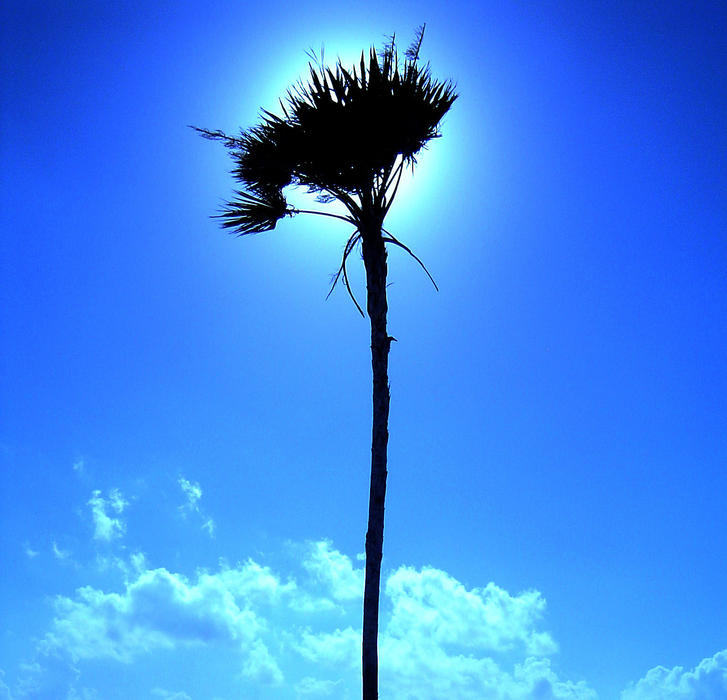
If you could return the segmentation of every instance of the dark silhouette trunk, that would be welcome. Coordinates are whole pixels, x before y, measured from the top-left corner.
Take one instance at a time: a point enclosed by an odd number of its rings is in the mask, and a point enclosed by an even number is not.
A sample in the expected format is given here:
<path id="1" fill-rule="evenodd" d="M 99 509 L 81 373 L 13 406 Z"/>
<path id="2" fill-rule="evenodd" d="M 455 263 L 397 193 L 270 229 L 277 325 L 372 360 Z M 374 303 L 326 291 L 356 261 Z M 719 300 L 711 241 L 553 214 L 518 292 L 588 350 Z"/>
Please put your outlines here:
<path id="1" fill-rule="evenodd" d="M 366 554 L 362 648 L 363 700 L 376 700 L 378 696 L 378 652 L 377 645 L 380 581 L 383 542 L 384 512 L 387 472 L 388 419 L 389 411 L 388 356 L 391 339 L 387 333 L 387 313 L 386 282 L 387 272 L 385 243 L 382 238 L 381 222 L 374 222 L 362 229 L 362 251 L 366 273 L 367 293 L 367 310 L 371 326 L 371 343 L 373 386 L 373 406 L 371 471 Z"/>

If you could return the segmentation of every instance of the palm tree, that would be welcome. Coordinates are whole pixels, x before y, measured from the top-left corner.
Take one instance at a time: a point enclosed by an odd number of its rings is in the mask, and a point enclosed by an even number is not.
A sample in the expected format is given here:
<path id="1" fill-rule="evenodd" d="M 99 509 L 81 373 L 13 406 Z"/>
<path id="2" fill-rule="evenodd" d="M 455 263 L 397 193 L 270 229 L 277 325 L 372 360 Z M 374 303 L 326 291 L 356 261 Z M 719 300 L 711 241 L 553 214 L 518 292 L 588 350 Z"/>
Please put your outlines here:
<path id="1" fill-rule="evenodd" d="M 378 616 L 386 483 L 389 403 L 388 358 L 392 337 L 387 334 L 387 243 L 401 247 L 423 265 L 408 248 L 383 227 L 405 169 L 416 165 L 416 156 L 430 140 L 439 136 L 439 124 L 457 97 L 452 82 L 432 79 L 428 63 L 422 66 L 418 59 L 424 31 L 423 24 L 400 62 L 394 36 L 379 54 L 372 47 L 367 60 L 362 52 L 359 65 L 347 70 L 339 59 L 333 68 L 309 64 L 310 80 L 306 85 L 301 81 L 288 90 L 285 101 L 280 101 L 282 116 L 263 110 L 260 124 L 231 137 L 220 131 L 197 129 L 204 137 L 223 142 L 235 163 L 233 175 L 243 186 L 221 212 L 222 226 L 244 235 L 273 229 L 281 218 L 305 213 L 340 218 L 355 228 L 344 248 L 341 264 L 330 291 L 341 278 L 359 311 L 364 315 L 351 290 L 346 269 L 347 259 L 360 243 L 365 268 L 367 295 L 366 307 L 370 321 L 373 382 L 373 414 L 370 486 L 363 617 L 362 662 L 364 700 L 378 698 Z M 305 186 L 322 205 L 337 200 L 344 205 L 346 214 L 297 209 L 287 203 L 283 191 L 288 185 Z"/>

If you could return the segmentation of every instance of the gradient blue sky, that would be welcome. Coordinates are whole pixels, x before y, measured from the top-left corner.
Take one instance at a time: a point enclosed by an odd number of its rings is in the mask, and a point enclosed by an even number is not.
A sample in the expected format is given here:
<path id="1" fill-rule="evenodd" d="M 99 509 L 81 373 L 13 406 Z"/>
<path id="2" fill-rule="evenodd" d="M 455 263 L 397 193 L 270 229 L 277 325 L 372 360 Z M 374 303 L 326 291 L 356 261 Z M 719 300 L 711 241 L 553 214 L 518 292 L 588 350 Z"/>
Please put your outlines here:
<path id="1" fill-rule="evenodd" d="M 330 2 L 7 2 L 2 7 L 1 201 L 0 626 L 0 698 L 104 699 L 354 698 L 358 696 L 361 571 L 368 489 L 370 387 L 367 327 L 341 289 L 324 301 L 349 231 L 340 222 L 298 217 L 263 235 L 235 240 L 209 218 L 233 189 L 225 150 L 194 135 L 188 124 L 233 131 L 252 124 L 303 71 L 310 47 L 347 60 L 394 30 L 405 45 L 420 22 L 428 22 L 423 52 L 437 76 L 454 78 L 462 95 L 389 216 L 389 228 L 425 260 L 442 290 L 437 294 L 416 264 L 394 249 L 389 257 L 392 409 L 381 634 L 383 699 L 557 698 L 637 700 L 727 698 L 727 363 L 727 6 L 721 2 Z"/>

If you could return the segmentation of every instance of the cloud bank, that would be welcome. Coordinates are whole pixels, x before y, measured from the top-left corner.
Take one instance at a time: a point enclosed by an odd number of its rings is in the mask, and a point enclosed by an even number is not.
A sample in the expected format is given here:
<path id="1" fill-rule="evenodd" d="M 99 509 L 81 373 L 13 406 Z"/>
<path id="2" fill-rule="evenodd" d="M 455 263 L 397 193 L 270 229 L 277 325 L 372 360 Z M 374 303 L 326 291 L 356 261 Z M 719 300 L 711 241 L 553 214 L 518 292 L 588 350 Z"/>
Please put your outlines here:
<path id="1" fill-rule="evenodd" d="M 134 661 L 155 665 L 159 659 L 203 658 L 215 664 L 223 657 L 225 673 L 235 685 L 231 693 L 280 698 L 354 698 L 360 695 L 360 627 L 364 565 L 335 549 L 329 540 L 288 545 L 282 572 L 253 560 L 185 575 L 162 566 L 151 566 L 143 552 L 131 552 L 120 540 L 126 528 L 121 516 L 129 503 L 117 488 L 104 495 L 95 489 L 88 503 L 93 521 L 93 540 L 104 544 L 104 556 L 97 558 L 98 572 L 117 570 L 123 574 L 123 583 L 79 587 L 73 594 L 54 597 L 52 620 L 37 645 L 37 656 L 24 666 L 12 692 L 0 676 L 0 698 L 88 698 L 104 696 L 106 689 L 89 687 L 83 668 L 128 668 L 128 674 L 135 673 Z M 536 589 L 513 594 L 491 582 L 482 587 L 468 587 L 451 574 L 435 567 L 401 566 L 385 573 L 382 589 L 379 639 L 381 696 L 405 700 L 596 700 L 598 694 L 583 680 L 565 678 L 555 662 L 559 647 L 543 625 L 547 602 Z M 716 700 L 727 697 L 727 649 L 703 661 L 693 669 L 657 667 L 622 691 L 620 700 Z M 146 696 L 187 700 L 191 691 L 173 678 L 160 677 L 147 686 Z M 202 488 L 182 477 L 176 482 L 186 498 L 180 513 L 208 519 L 199 506 Z M 70 555 L 53 543 L 55 559 L 64 560 Z M 165 690 L 167 679 L 177 687 Z"/>
<path id="2" fill-rule="evenodd" d="M 117 593 L 84 586 L 73 595 L 55 597 L 54 619 L 39 648 L 47 656 L 66 657 L 77 666 L 94 659 L 129 664 L 140 657 L 183 648 L 234 650 L 238 663 L 237 673 L 242 684 L 277 687 L 280 697 L 356 697 L 360 681 L 360 608 L 364 570 L 326 541 L 304 544 L 297 577 L 285 577 L 251 559 L 234 567 L 222 566 L 215 572 L 199 571 L 192 578 L 164 569 L 136 565 L 134 576 Z M 468 588 L 447 573 L 432 567 L 399 567 L 387 576 L 382 598 L 381 657 L 381 696 L 422 700 L 430 698 L 516 700 L 536 697 L 575 700 L 592 700 L 596 694 L 584 684 L 558 678 L 549 661 L 558 648 L 548 632 L 540 630 L 546 600 L 535 590 L 513 595 L 492 583 L 482 588 Z"/>

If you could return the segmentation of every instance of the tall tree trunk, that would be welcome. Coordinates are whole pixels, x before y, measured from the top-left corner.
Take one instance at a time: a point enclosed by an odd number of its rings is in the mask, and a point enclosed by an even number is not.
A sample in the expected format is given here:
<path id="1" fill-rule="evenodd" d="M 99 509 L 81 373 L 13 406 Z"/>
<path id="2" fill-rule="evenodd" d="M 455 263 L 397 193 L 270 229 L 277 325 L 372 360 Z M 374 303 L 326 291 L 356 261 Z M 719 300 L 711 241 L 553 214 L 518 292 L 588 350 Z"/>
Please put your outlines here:
<path id="1" fill-rule="evenodd" d="M 389 411 L 388 357 L 391 340 L 386 329 L 387 315 L 386 282 L 387 272 L 385 243 L 382 238 L 381 224 L 377 222 L 362 230 L 362 247 L 367 283 L 367 309 L 371 326 L 371 342 L 373 385 L 373 406 L 371 471 L 366 554 L 362 647 L 363 700 L 376 700 L 378 696 L 378 652 L 377 648 L 380 576 L 383 544 L 384 512 L 387 472 L 388 419 Z"/>

